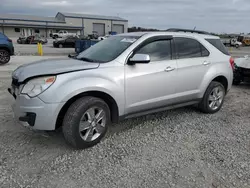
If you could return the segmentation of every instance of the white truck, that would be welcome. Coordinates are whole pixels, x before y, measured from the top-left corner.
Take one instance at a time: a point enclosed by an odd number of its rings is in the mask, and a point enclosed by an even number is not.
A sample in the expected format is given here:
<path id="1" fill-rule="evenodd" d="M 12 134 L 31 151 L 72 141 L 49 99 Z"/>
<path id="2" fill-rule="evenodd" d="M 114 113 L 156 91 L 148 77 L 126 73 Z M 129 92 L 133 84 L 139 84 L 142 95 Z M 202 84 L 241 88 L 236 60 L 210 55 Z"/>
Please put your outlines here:
<path id="1" fill-rule="evenodd" d="M 221 38 L 222 43 L 226 46 L 234 46 L 234 47 L 238 48 L 243 44 L 240 42 L 236 40 L 238 39 L 235 38 Z"/>
<path id="2" fill-rule="evenodd" d="M 52 37 L 53 39 L 60 38 L 64 38 L 70 36 L 75 36 L 78 34 L 74 33 L 68 33 L 70 32 L 63 30 L 61 30 L 57 33 L 52 33 Z"/>

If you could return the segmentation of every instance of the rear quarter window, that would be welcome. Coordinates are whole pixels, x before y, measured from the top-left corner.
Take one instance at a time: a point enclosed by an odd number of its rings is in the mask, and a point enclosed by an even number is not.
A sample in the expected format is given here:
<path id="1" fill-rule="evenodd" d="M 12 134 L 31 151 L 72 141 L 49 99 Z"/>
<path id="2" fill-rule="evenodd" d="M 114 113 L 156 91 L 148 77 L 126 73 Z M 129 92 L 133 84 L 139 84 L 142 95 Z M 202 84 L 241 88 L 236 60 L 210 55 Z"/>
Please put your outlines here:
<path id="1" fill-rule="evenodd" d="M 188 38 L 182 37 L 175 37 L 174 40 L 177 53 L 177 58 L 179 59 L 192 58 L 201 57 L 205 57 L 209 56 L 209 51 L 199 42 L 195 39 Z"/>
<path id="2" fill-rule="evenodd" d="M 228 51 L 224 45 L 221 41 L 220 39 L 206 39 L 206 41 L 207 41 L 215 47 L 224 54 L 226 55 L 230 55 Z"/>

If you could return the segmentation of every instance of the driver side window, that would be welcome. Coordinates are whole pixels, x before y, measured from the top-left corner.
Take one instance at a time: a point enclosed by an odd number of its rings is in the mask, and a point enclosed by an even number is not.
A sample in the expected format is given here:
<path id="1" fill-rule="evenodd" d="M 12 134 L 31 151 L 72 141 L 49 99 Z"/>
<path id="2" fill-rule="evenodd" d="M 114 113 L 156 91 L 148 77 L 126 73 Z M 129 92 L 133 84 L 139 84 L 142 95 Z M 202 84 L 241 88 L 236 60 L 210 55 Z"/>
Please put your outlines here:
<path id="1" fill-rule="evenodd" d="M 158 40 L 149 43 L 145 45 L 136 52 L 136 54 L 148 54 L 150 56 L 150 60 L 153 61 L 159 61 L 170 60 L 172 59 L 171 48 L 171 40 Z"/>

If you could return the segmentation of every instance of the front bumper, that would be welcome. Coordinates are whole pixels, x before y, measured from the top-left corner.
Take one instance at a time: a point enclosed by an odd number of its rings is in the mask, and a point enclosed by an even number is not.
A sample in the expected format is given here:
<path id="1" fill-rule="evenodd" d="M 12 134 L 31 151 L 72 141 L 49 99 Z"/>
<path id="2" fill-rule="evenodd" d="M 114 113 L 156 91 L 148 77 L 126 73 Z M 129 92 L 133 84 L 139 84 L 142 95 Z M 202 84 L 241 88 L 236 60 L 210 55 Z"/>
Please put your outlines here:
<path id="1" fill-rule="evenodd" d="M 39 97 L 31 98 L 26 95 L 24 95 L 20 94 L 20 95 L 16 94 L 15 102 L 13 103 L 12 107 L 14 114 L 15 119 L 24 126 L 29 127 L 33 129 L 40 130 L 55 130 L 56 126 L 56 122 L 60 109 L 63 107 L 64 103 L 44 103 Z M 8 91 L 13 95 L 13 93 L 9 87 Z"/>
<path id="2" fill-rule="evenodd" d="M 10 54 L 11 56 L 14 55 L 15 52 L 14 47 L 14 45 L 11 49 L 11 53 Z"/>

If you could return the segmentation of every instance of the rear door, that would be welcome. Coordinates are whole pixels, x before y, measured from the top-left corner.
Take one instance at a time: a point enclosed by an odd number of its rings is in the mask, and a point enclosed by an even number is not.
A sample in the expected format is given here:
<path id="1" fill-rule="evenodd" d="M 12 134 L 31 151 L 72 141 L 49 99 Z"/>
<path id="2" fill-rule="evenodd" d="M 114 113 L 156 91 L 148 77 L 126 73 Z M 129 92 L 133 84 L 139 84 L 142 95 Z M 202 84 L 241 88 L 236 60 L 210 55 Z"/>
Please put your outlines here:
<path id="1" fill-rule="evenodd" d="M 177 67 L 176 93 L 178 102 L 184 102 L 192 100 L 197 98 L 200 92 L 201 84 L 205 74 L 208 70 L 210 65 L 209 52 L 201 43 L 194 38 L 178 37 L 174 38 L 177 61 Z"/>

